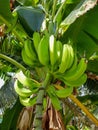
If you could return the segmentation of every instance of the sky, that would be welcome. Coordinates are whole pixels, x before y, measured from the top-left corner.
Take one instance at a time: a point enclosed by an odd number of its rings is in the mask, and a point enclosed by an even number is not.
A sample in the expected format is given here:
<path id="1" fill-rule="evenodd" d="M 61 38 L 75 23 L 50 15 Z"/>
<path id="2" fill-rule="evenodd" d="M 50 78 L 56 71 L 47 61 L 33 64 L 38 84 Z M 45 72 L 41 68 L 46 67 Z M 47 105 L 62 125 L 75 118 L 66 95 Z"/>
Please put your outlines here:
<path id="1" fill-rule="evenodd" d="M 0 88 L 3 86 L 4 82 L 0 77 Z M 0 111 L 0 116 L 2 113 L 0 109 Z M 0 124 L 2 120 L 0 118 Z"/>
<path id="2" fill-rule="evenodd" d="M 3 86 L 4 82 L 1 78 L 0 81 L 0 88 Z"/>

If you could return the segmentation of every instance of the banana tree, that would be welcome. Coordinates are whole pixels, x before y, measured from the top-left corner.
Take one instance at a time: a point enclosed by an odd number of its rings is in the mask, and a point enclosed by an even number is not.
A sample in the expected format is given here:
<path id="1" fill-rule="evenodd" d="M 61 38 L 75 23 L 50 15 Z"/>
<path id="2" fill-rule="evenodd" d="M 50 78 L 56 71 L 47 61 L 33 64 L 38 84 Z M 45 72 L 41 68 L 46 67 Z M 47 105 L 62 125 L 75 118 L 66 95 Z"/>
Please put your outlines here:
<path id="1" fill-rule="evenodd" d="M 64 111 L 66 107 L 65 104 L 68 104 L 69 108 L 71 108 L 71 101 L 78 105 L 87 115 L 93 122 L 98 127 L 98 121 L 86 108 L 78 99 L 73 96 L 74 92 L 78 90 L 79 87 L 86 83 L 89 78 L 97 80 L 98 68 L 98 43 L 97 45 L 98 37 L 98 23 L 97 8 L 98 10 L 97 0 L 73 0 L 56 0 L 52 1 L 36 0 L 20 0 L 12 1 L 0 0 L 0 38 L 0 73 L 1 77 L 5 79 L 6 83 L 9 79 L 13 79 L 13 86 L 14 88 L 13 93 L 18 95 L 16 97 L 17 101 L 15 105 L 11 105 L 13 110 L 8 110 L 4 116 L 3 121 L 0 127 L 1 130 L 7 129 L 8 130 L 13 129 L 28 130 L 26 129 L 39 130 L 57 129 L 59 130 L 72 129 L 72 127 L 67 125 L 67 123 L 63 122 L 64 116 L 69 117 L 65 119 L 68 120 L 74 115 L 66 115 Z M 5 120 L 10 120 L 9 125 L 5 125 L 8 121 Z M 12 117 L 8 116 L 12 111 Z M 15 117 L 14 126 L 12 121 Z M 74 96 L 78 96 L 77 91 Z M 6 92 L 5 89 L 1 91 Z M 11 76 L 12 73 L 15 76 Z M 15 112 L 18 114 L 16 116 Z M 73 129 L 78 129 L 74 127 Z M 21 108 L 22 110 L 20 114 Z"/>

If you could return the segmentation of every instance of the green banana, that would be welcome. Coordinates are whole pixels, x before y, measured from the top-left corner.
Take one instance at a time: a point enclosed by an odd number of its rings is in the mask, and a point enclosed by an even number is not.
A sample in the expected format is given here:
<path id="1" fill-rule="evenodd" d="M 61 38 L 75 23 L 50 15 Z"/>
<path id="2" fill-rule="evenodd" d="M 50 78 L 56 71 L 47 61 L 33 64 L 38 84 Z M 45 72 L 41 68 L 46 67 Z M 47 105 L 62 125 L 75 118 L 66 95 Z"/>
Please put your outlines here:
<path id="1" fill-rule="evenodd" d="M 16 92 L 19 96 L 26 97 L 28 97 L 32 95 L 32 91 L 25 87 L 17 80 L 16 80 L 14 84 L 14 88 Z"/>
<path id="2" fill-rule="evenodd" d="M 43 36 L 43 37 L 40 42 L 38 48 L 38 56 L 39 60 L 42 65 L 49 65 L 49 37 L 50 36 L 47 35 Z"/>
<path id="3" fill-rule="evenodd" d="M 40 85 L 40 83 L 33 79 L 26 77 L 22 71 L 19 71 L 16 75 L 16 77 L 20 82 L 22 84 L 28 88 L 33 92 L 31 93 L 35 93 L 38 89 Z"/>
<path id="4" fill-rule="evenodd" d="M 31 67 L 34 66 L 34 63 L 31 58 L 29 58 L 25 52 L 24 48 L 23 48 L 21 53 L 23 61 L 25 64 Z"/>
<path id="5" fill-rule="evenodd" d="M 82 76 L 77 79 L 78 80 L 71 81 L 63 80 L 64 82 L 67 86 L 75 87 L 79 87 L 85 83 L 87 79 L 87 75 L 84 73 L 85 74 L 81 75 Z"/>
<path id="6" fill-rule="evenodd" d="M 34 32 L 33 37 L 33 43 L 36 51 L 38 54 L 38 47 L 41 39 L 40 38 L 40 34 L 38 32 Z"/>
<path id="7" fill-rule="evenodd" d="M 49 92 L 49 96 L 51 100 L 52 104 L 56 110 L 60 110 L 61 108 L 61 104 L 59 103 L 61 103 L 59 99 L 56 94 L 54 95 L 50 93 Z"/>
<path id="8" fill-rule="evenodd" d="M 32 61 L 33 62 L 35 63 L 37 61 L 37 57 L 36 53 L 34 49 L 33 42 L 29 41 L 31 40 L 26 40 L 24 43 L 24 49 L 26 54 Z"/>
<path id="9" fill-rule="evenodd" d="M 69 51 L 68 46 L 69 45 L 65 44 L 63 46 L 62 56 L 61 63 L 59 67 L 59 70 L 58 70 L 60 73 L 64 73 L 67 69 L 69 64 L 70 55 Z"/>
<path id="10" fill-rule="evenodd" d="M 64 79 L 68 81 L 72 81 L 77 80 L 80 76 L 81 78 L 81 75 L 85 72 L 87 67 L 87 62 L 86 64 L 85 58 L 81 58 L 80 62 L 79 63 L 75 68 L 75 70 L 74 68 L 71 72 L 70 69 L 68 69 L 70 70 L 65 73 L 63 74 L 65 75 L 62 75 Z"/>
<path id="11" fill-rule="evenodd" d="M 69 52 L 70 54 L 70 58 L 68 66 L 67 70 L 68 69 L 72 66 L 74 59 L 74 53 L 73 49 L 71 45 L 68 45 Z"/>
<path id="12" fill-rule="evenodd" d="M 63 89 L 57 90 L 55 91 L 56 95 L 60 98 L 65 98 L 69 96 L 73 91 L 73 87 L 67 86 L 69 87 L 67 87 Z"/>
<path id="13" fill-rule="evenodd" d="M 62 43 L 60 41 L 56 41 L 56 47 L 57 59 L 57 64 L 60 64 L 61 62 L 62 53 L 63 47 Z"/>
<path id="14" fill-rule="evenodd" d="M 65 76 L 63 75 L 66 75 L 67 71 L 69 73 L 76 69 L 77 67 L 78 60 L 76 54 L 74 56 L 74 60 L 72 65 L 70 69 L 69 67 L 69 69 L 64 72 L 66 73 L 61 74 L 61 73 L 57 71 L 54 76 L 55 76 L 56 79 L 61 79 Z"/>
<path id="15" fill-rule="evenodd" d="M 78 62 L 78 58 L 77 57 L 75 53 L 73 62 L 70 68 L 63 74 L 62 75 L 62 76 L 66 75 L 67 71 L 69 73 L 76 69 L 77 67 Z"/>
<path id="16" fill-rule="evenodd" d="M 26 98 L 20 96 L 19 98 L 22 105 L 27 106 L 32 106 L 36 104 L 36 97 L 32 97 Z"/>
<path id="17" fill-rule="evenodd" d="M 55 35 L 51 35 L 49 38 L 49 46 L 50 58 L 50 62 L 51 66 L 55 66 L 53 65 L 55 64 L 57 59 L 56 48 L 56 40 L 54 36 Z"/>

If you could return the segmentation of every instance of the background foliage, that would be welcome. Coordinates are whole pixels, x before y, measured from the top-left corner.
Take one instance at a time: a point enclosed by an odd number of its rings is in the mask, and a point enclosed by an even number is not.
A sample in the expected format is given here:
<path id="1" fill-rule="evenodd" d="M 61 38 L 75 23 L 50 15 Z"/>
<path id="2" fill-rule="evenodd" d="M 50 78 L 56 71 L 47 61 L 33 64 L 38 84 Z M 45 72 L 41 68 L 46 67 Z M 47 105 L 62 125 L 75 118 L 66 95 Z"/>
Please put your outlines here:
<path id="1" fill-rule="evenodd" d="M 44 18 L 47 23 L 47 28 L 50 24 L 53 19 L 53 24 L 51 30 L 50 28 L 49 33 L 53 33 L 61 40 L 63 44 L 70 39 L 72 41 L 74 48 L 77 52 L 79 58 L 86 57 L 88 61 L 88 65 L 86 71 L 88 75 L 88 79 L 84 86 L 80 87 L 77 91 L 75 89 L 75 94 L 80 101 L 95 115 L 98 110 L 98 103 L 97 99 L 98 95 L 98 43 L 98 18 L 97 11 L 98 9 L 97 0 L 69 0 L 67 0 L 64 4 L 62 0 L 55 0 L 56 7 L 52 0 L 49 1 L 47 0 L 45 2 L 42 0 L 41 1 L 37 0 L 17 0 L 12 2 L 5 0 L 0 0 L 0 77 L 5 80 L 5 84 L 0 90 L 0 97 L 8 99 L 8 95 L 7 97 L 2 96 L 2 93 L 5 93 L 7 96 L 10 92 L 11 95 L 9 100 L 12 101 L 14 93 L 12 82 L 13 76 L 17 71 L 17 69 L 21 66 L 17 65 L 15 66 L 16 63 L 12 64 L 8 58 L 10 58 L 16 61 L 28 69 L 33 73 L 32 68 L 29 67 L 22 62 L 21 51 L 24 42 L 27 38 L 31 39 L 34 31 L 39 31 Z M 0 102 L 0 107 L 4 109 L 4 115 L 2 124 L 0 125 L 0 129 L 2 130 L 6 129 L 7 130 L 15 129 L 17 120 L 22 107 L 16 95 L 15 100 L 17 99 L 16 103 L 12 105 L 8 105 L 7 110 L 3 108 L 6 108 L 5 103 Z M 75 104 L 66 100 L 67 107 L 65 112 L 69 114 L 63 117 L 65 121 L 65 125 L 68 125 L 69 122 L 73 120 L 77 122 L 77 126 L 79 130 L 81 123 L 82 127 L 86 129 L 85 126 L 90 126 L 90 122 L 88 120 L 88 124 L 83 123 L 82 118 L 86 116 L 82 114 L 81 121 L 80 125 L 76 119 L 77 116 L 79 121 L 80 117 L 76 115 L 83 112 L 74 109 L 76 108 Z M 32 10 L 28 10 L 28 6 L 37 7 Z M 2 59 L 1 54 L 8 56 L 4 59 Z M 71 107 L 72 107 L 75 108 L 71 111 Z M 43 27 L 41 31 L 45 31 Z M 9 93 L 9 85 L 11 89 Z M 39 10 L 43 8 L 43 11 Z M 75 126 L 75 123 L 72 124 Z M 67 129 L 69 130 L 69 126 Z M 6 82 L 8 85 L 7 87 Z M 5 90 L 6 87 L 6 92 Z"/>

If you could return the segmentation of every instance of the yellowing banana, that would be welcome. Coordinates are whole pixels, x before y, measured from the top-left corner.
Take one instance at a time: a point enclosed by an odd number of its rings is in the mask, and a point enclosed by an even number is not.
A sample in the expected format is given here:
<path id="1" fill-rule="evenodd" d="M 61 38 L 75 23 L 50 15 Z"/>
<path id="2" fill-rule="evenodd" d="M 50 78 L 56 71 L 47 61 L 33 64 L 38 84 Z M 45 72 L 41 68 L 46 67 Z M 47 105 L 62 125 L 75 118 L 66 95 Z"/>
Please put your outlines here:
<path id="1" fill-rule="evenodd" d="M 33 92 L 31 93 L 35 93 L 40 85 L 41 84 L 36 81 L 36 80 L 26 77 L 22 71 L 20 71 L 16 74 L 16 78 L 20 81 L 19 82 L 28 88 Z"/>
<path id="2" fill-rule="evenodd" d="M 49 37 L 50 36 L 47 35 L 43 36 L 43 37 L 40 42 L 38 48 L 38 56 L 39 60 L 42 65 L 47 65 L 45 66 L 49 65 Z"/>
<path id="3" fill-rule="evenodd" d="M 32 106 L 36 104 L 36 97 L 32 97 L 26 98 L 20 96 L 19 98 L 22 105 L 27 106 Z"/>
<path id="4" fill-rule="evenodd" d="M 19 96 L 26 97 L 28 97 L 32 95 L 32 91 L 29 89 L 25 87 L 17 80 L 16 80 L 14 84 L 14 88 L 16 92 Z"/>
<path id="5" fill-rule="evenodd" d="M 81 58 L 80 62 L 79 63 L 75 68 L 74 70 L 70 71 L 70 70 L 65 73 L 64 72 L 63 78 L 68 81 L 72 81 L 77 80 L 80 76 L 81 78 L 81 76 L 85 71 L 87 67 L 87 62 L 86 64 L 85 58 Z"/>

